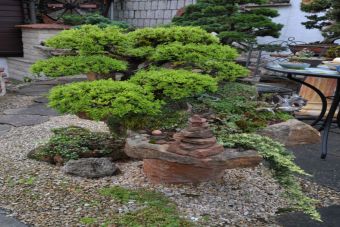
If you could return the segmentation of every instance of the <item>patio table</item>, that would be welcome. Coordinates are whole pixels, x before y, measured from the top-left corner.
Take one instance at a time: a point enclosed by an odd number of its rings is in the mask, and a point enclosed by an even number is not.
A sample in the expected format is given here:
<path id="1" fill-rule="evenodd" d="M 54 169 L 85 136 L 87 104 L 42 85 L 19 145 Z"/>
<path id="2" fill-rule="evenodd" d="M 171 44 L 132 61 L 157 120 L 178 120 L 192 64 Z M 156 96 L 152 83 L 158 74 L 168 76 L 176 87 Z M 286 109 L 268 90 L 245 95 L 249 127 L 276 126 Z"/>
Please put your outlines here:
<path id="1" fill-rule="evenodd" d="M 327 109 L 327 98 L 319 89 L 312 85 L 300 79 L 296 78 L 297 74 L 298 75 L 309 77 L 313 77 L 328 78 L 336 79 L 337 83 L 336 85 L 336 89 L 332 103 L 325 120 L 319 130 L 319 131 L 323 131 L 322 134 L 321 157 L 322 159 L 326 159 L 328 148 L 328 138 L 331 125 L 335 114 L 340 102 L 340 74 L 336 71 L 320 67 L 316 68 L 307 68 L 302 70 L 296 69 L 290 69 L 284 68 L 279 65 L 269 65 L 265 67 L 267 70 L 281 73 L 287 76 L 287 78 L 293 81 L 297 82 L 306 86 L 310 88 L 314 91 L 320 96 L 322 104 L 322 108 L 320 113 L 318 117 L 313 121 L 311 125 L 314 126 L 323 119 L 326 113 Z M 338 113 L 337 119 L 340 119 L 340 114 Z"/>

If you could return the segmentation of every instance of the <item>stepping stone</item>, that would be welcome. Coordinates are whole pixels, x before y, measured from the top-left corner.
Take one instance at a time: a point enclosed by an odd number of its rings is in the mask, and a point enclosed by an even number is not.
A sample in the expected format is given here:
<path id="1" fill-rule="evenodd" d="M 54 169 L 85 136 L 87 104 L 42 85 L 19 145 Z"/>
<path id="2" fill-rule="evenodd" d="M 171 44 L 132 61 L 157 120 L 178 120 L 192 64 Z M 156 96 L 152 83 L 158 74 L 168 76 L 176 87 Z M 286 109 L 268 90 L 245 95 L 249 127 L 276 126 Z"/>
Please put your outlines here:
<path id="1" fill-rule="evenodd" d="M 11 109 L 5 110 L 3 113 L 7 115 L 31 115 L 50 116 L 58 116 L 58 113 L 52 109 L 47 107 L 43 104 L 34 104 L 25 108 Z"/>
<path id="2" fill-rule="evenodd" d="M 36 84 L 38 85 L 30 85 L 20 88 L 18 92 L 19 94 L 29 96 L 41 96 L 47 94 L 49 91 L 53 86 L 51 85 L 42 85 Z"/>
<path id="3" fill-rule="evenodd" d="M 40 97 L 33 100 L 33 101 L 37 103 L 42 103 L 47 104 L 48 102 L 48 98 L 46 97 Z"/>
<path id="4" fill-rule="evenodd" d="M 0 124 L 0 136 L 1 136 L 8 132 L 11 128 L 11 126 L 9 125 L 4 124 Z"/>
<path id="5" fill-rule="evenodd" d="M 0 209 L 0 226 L 7 227 L 26 227 L 28 226 L 24 224 L 14 218 L 6 216 L 6 212 L 4 210 Z"/>
<path id="6" fill-rule="evenodd" d="M 30 126 L 40 124 L 45 122 L 49 120 L 49 117 L 45 116 L 35 115 L 0 115 L 0 124 L 6 124 L 11 125 L 17 127 L 26 126 Z"/>

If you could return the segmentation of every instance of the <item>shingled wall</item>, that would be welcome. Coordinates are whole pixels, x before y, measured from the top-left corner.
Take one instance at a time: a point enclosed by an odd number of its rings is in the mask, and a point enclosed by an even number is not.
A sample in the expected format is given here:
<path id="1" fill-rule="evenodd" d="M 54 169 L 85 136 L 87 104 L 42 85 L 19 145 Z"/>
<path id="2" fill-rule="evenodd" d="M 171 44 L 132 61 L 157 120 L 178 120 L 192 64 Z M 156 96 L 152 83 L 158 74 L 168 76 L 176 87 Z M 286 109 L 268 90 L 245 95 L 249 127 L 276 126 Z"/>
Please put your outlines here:
<path id="1" fill-rule="evenodd" d="M 114 2 L 113 13 L 113 18 L 116 20 L 120 20 L 125 21 L 137 27 L 144 27 L 153 26 L 170 23 L 172 18 L 176 15 L 177 11 L 185 6 L 192 4 L 196 2 L 196 0 L 123 0 L 118 0 Z"/>

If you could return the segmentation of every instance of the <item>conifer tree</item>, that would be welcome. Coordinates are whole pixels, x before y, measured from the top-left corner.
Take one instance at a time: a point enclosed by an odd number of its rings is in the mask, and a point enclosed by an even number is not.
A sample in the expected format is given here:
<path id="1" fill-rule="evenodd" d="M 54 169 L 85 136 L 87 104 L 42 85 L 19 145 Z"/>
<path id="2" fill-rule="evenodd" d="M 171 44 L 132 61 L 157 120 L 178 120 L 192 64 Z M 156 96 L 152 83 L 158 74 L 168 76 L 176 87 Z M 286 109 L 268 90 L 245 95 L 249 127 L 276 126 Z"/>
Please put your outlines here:
<path id="1" fill-rule="evenodd" d="M 321 30 L 326 42 L 331 42 L 335 39 L 340 38 L 340 0 L 314 0 L 310 1 L 303 1 L 300 8 L 304 11 L 313 14 L 306 16 L 308 21 L 301 23 L 308 29 L 317 29 Z"/>
<path id="2" fill-rule="evenodd" d="M 201 27 L 209 32 L 216 32 L 223 43 L 228 44 L 234 41 L 238 42 L 251 41 L 255 41 L 257 36 L 267 36 L 278 37 L 280 33 L 279 32 L 283 26 L 283 25 L 272 22 L 272 18 L 278 16 L 278 12 L 276 10 L 265 8 L 249 8 L 245 7 L 245 4 L 252 3 L 261 4 L 264 0 L 198 0 L 196 4 L 190 5 L 184 8 L 184 14 L 173 19 L 173 24 L 184 26 L 199 26 Z"/>

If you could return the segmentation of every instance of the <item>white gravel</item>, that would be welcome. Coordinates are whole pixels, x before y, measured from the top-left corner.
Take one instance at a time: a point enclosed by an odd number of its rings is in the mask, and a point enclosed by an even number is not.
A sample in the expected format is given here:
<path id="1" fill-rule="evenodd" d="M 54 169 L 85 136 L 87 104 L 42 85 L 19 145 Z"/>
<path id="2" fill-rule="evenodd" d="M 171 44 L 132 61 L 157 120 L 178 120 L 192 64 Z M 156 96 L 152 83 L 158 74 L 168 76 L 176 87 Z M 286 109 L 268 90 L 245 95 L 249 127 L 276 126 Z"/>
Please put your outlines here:
<path id="1" fill-rule="evenodd" d="M 107 186 L 118 185 L 130 188 L 138 188 L 142 187 L 162 192 L 176 202 L 183 216 L 194 221 L 199 225 L 208 217 L 209 223 L 202 226 L 274 226 L 273 218 L 278 208 L 286 206 L 286 201 L 281 197 L 282 189 L 272 177 L 267 168 L 262 165 L 256 168 L 227 170 L 223 179 L 219 182 L 194 185 L 168 186 L 150 185 L 144 176 L 142 170 L 142 161 L 133 161 L 117 163 L 122 172 L 121 175 L 94 180 L 72 177 L 63 174 L 60 168 L 49 164 L 27 159 L 27 153 L 42 143 L 46 142 L 51 135 L 51 129 L 73 125 L 89 128 L 94 131 L 108 131 L 104 123 L 80 119 L 76 116 L 66 115 L 51 118 L 48 122 L 36 126 L 15 128 L 0 138 L 0 207 L 11 210 L 16 217 L 26 223 L 36 226 L 81 226 L 80 221 L 81 217 L 96 217 L 99 223 L 103 223 L 115 214 L 136 209 L 135 205 L 127 206 L 121 206 L 114 201 L 100 195 L 97 190 Z M 322 190 L 326 198 L 332 197 L 323 205 L 339 203 L 340 196 L 332 190 L 324 190 L 318 186 L 316 191 L 314 184 L 307 187 L 311 196 Z"/>

